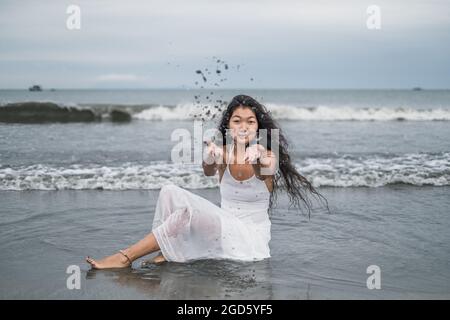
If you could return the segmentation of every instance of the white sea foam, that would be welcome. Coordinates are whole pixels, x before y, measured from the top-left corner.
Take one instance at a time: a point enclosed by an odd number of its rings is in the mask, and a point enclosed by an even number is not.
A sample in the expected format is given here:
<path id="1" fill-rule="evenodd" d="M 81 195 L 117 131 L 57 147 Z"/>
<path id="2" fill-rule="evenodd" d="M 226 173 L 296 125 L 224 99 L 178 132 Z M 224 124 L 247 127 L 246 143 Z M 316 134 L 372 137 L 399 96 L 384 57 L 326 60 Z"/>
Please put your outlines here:
<path id="1" fill-rule="evenodd" d="M 316 158 L 309 158 L 301 161 L 297 167 L 302 174 L 309 178 L 313 185 L 318 186 L 347 187 L 378 187 L 393 184 L 404 184 L 420 186 L 426 185 L 437 186 L 445 186 L 450 185 L 450 153 L 430 154 L 422 153 L 424 154 L 408 154 L 400 156 L 389 157 L 377 155 L 372 156 L 356 157 Z"/>
<path id="2" fill-rule="evenodd" d="M 268 104 L 268 108 L 276 119 L 295 120 L 331 121 L 391 121 L 395 120 L 418 121 L 436 121 L 434 120 L 446 121 L 450 121 L 450 109 L 441 109 L 443 108 L 425 110 L 408 108 L 363 108 L 341 107 L 334 107 L 320 106 L 312 108 L 303 108 L 290 105 Z"/>
<path id="3" fill-rule="evenodd" d="M 426 109 L 417 109 L 405 107 L 392 108 L 384 107 L 340 107 L 320 106 L 306 107 L 289 104 L 267 103 L 266 106 L 275 120 L 283 120 L 306 121 L 450 121 L 450 106 L 444 106 L 440 108 Z M 224 105 L 213 104 L 181 103 L 173 106 L 147 104 L 135 105 L 113 104 L 112 105 L 100 104 L 94 104 L 70 105 L 78 109 L 91 111 L 93 115 L 103 119 L 107 119 L 111 117 L 111 112 L 119 110 L 130 115 L 134 119 L 154 121 L 185 120 L 201 119 L 206 120 L 216 119 L 220 117 L 224 108 Z M 19 103 L 18 105 L 34 104 L 34 110 L 44 112 L 49 116 L 60 115 L 60 111 L 56 110 L 45 108 L 46 104 L 35 102 Z M 16 112 L 16 117 L 25 117 L 20 114 L 21 110 L 15 104 Z M 62 108 L 67 108 L 70 104 L 57 104 Z M 14 118 L 14 112 L 10 110 L 8 116 Z"/>
<path id="4" fill-rule="evenodd" d="M 335 107 L 321 106 L 308 108 L 291 105 L 273 104 L 266 104 L 274 119 L 285 120 L 320 121 L 450 121 L 450 109 L 441 108 L 433 109 L 391 108 L 364 108 L 342 107 Z M 186 103 L 188 104 L 180 104 L 174 107 L 162 106 L 149 108 L 133 115 L 134 118 L 144 120 L 182 120 L 193 119 L 195 115 L 209 119 L 214 115 L 217 117 L 222 113 L 212 105 L 204 105 L 205 109 L 197 105 Z M 205 114 L 210 110 L 209 114 Z"/>
<path id="5" fill-rule="evenodd" d="M 0 190 L 36 190 L 93 189 L 116 190 L 141 189 L 158 189 L 165 184 L 173 183 L 185 188 L 196 189 L 218 187 L 218 174 L 214 177 L 205 177 L 199 165 L 178 165 L 166 162 L 153 162 L 146 165 L 141 165 L 128 163 L 118 166 L 84 165 L 73 165 L 66 167 L 58 167 L 41 164 L 31 166 L 15 167 L 0 167 Z M 295 164 L 300 173 L 307 177 L 316 186 L 347 187 L 378 187 L 393 184 L 406 184 L 420 186 L 428 185 L 433 186 L 450 186 L 450 153 L 428 154 L 408 154 L 396 156 L 376 155 L 356 157 L 355 156 L 317 157 L 307 158 L 299 161 Z"/>

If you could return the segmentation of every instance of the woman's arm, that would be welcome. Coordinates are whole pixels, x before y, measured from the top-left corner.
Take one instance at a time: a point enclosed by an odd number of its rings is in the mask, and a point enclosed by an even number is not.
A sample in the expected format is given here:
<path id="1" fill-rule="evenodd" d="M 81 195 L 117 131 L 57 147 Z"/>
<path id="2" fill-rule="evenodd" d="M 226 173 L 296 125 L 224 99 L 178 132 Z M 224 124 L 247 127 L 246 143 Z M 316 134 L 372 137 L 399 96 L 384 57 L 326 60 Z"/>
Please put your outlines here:
<path id="1" fill-rule="evenodd" d="M 216 174 L 217 170 L 221 163 L 223 163 L 223 147 L 221 148 L 214 144 L 213 142 L 209 141 L 207 147 L 205 155 L 203 158 L 202 165 L 203 170 L 205 175 L 208 176 L 213 176 Z"/>

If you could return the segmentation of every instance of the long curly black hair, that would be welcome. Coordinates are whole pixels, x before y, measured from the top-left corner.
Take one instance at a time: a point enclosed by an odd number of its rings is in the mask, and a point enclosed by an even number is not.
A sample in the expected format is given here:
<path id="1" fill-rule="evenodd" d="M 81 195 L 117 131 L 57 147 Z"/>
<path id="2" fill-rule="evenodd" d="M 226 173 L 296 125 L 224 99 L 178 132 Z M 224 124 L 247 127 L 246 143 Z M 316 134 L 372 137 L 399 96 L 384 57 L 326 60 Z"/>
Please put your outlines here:
<path id="1" fill-rule="evenodd" d="M 224 111 L 218 125 L 218 129 L 221 133 L 222 137 L 226 137 L 229 129 L 229 121 L 235 109 L 239 107 L 248 107 L 255 113 L 258 124 L 257 136 L 259 137 L 259 129 L 266 129 L 267 133 L 267 149 L 271 151 L 272 129 L 278 129 L 279 141 L 279 151 L 278 155 L 279 169 L 275 174 L 274 179 L 274 186 L 270 196 L 269 209 L 269 213 L 272 214 L 274 205 L 277 200 L 277 195 L 280 189 L 285 189 L 288 194 L 290 202 L 289 208 L 295 207 L 302 213 L 306 207 L 309 219 L 312 207 L 312 202 L 309 196 L 310 194 L 328 209 L 328 203 L 325 197 L 319 193 L 305 177 L 300 174 L 292 163 L 288 150 L 289 146 L 287 141 L 280 127 L 272 117 L 269 111 L 261 104 L 251 97 L 246 95 L 238 95 L 233 98 Z M 226 139 L 222 139 L 224 146 L 227 142 Z"/>

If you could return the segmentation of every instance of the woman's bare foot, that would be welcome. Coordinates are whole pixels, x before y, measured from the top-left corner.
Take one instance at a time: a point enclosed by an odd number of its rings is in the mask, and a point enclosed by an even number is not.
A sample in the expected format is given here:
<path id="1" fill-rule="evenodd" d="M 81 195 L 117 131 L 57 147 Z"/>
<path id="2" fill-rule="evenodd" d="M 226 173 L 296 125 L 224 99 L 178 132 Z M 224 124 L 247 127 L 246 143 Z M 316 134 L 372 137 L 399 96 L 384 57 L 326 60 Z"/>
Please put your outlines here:
<path id="1" fill-rule="evenodd" d="M 165 262 L 166 262 L 166 261 L 163 255 L 161 254 L 160 254 L 153 259 L 153 263 L 158 264 Z"/>
<path id="2" fill-rule="evenodd" d="M 103 259 L 97 261 L 93 259 L 88 256 L 85 260 L 90 264 L 92 268 L 97 269 L 119 268 L 125 268 L 131 266 L 131 261 L 122 253 L 120 252 L 113 255 L 107 257 Z"/>
<path id="3" fill-rule="evenodd" d="M 163 255 L 161 254 L 157 255 L 159 256 L 154 257 L 154 258 L 149 260 L 143 261 L 141 265 L 144 266 L 151 264 L 155 264 L 158 265 L 163 263 L 166 262 L 166 261 Z"/>

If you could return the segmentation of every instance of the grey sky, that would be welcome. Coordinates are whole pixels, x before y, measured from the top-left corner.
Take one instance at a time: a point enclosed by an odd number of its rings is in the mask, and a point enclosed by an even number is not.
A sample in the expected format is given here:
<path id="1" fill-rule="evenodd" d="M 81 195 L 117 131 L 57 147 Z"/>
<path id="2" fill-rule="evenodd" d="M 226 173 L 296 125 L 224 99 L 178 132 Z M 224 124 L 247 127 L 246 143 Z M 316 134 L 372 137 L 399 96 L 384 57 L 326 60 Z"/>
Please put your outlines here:
<path id="1" fill-rule="evenodd" d="M 195 70 L 211 66 L 213 56 L 223 59 L 231 66 L 241 65 L 240 71 L 231 68 L 222 87 L 267 88 L 407 88 L 418 86 L 429 88 L 450 88 L 450 0 L 346 1 L 142 1 L 16 1 L 0 0 L 0 88 L 25 88 L 37 82 L 47 88 L 130 88 L 195 87 L 194 82 L 200 79 Z M 71 3 L 81 7 L 81 30 L 67 30 L 66 25 L 66 9 Z M 381 8 L 381 30 L 367 30 L 367 7 L 374 4 Z"/>

